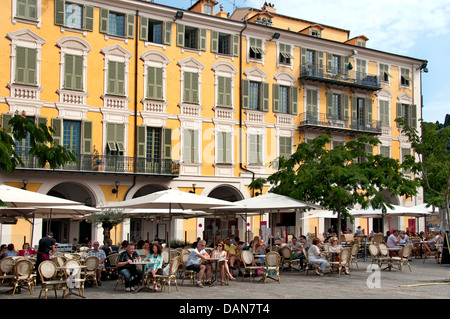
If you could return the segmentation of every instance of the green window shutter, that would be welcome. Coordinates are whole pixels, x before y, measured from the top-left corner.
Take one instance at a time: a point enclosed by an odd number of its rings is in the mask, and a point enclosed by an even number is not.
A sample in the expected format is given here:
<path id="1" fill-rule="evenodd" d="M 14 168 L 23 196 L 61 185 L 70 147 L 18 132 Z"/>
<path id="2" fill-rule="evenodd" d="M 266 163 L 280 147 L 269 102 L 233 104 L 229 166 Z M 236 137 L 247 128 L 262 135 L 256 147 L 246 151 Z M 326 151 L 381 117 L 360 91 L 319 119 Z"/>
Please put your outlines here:
<path id="1" fill-rule="evenodd" d="M 26 19 L 31 20 L 37 20 L 37 15 L 38 9 L 37 4 L 37 0 L 15 0 L 16 2 L 16 9 L 15 16 Z"/>
<path id="2" fill-rule="evenodd" d="M 250 81 L 246 79 L 243 79 L 242 82 L 242 108 L 247 109 L 249 108 L 249 85 Z"/>
<path id="3" fill-rule="evenodd" d="M 99 32 L 102 33 L 108 33 L 109 29 L 109 11 L 108 9 L 100 8 L 100 21 Z"/>
<path id="4" fill-rule="evenodd" d="M 262 83 L 262 88 L 263 92 L 262 97 L 263 95 L 262 111 L 267 112 L 270 110 L 269 90 L 269 83 L 264 83 L 266 82 Z"/>
<path id="5" fill-rule="evenodd" d="M 36 72 L 37 64 L 36 59 L 37 55 L 37 51 L 36 49 L 20 47 L 18 46 L 16 49 L 16 80 L 15 78 L 16 83 L 27 84 L 32 85 L 36 84 Z"/>
<path id="6" fill-rule="evenodd" d="M 65 63 L 64 84 L 64 88 L 72 90 L 79 90 L 79 91 L 83 89 L 83 57 L 69 54 L 65 54 Z"/>
<path id="7" fill-rule="evenodd" d="M 199 145 L 198 141 L 199 133 L 197 130 L 193 130 L 193 132 L 192 139 L 193 137 L 192 144 L 192 162 L 194 163 L 198 163 L 199 161 Z"/>
<path id="8" fill-rule="evenodd" d="M 139 30 L 139 39 L 143 41 L 148 41 L 148 18 L 146 17 L 142 17 L 141 15 L 140 19 Z"/>
<path id="9" fill-rule="evenodd" d="M 94 19 L 94 7 L 89 5 L 85 5 L 84 8 L 84 26 L 85 30 L 89 31 L 93 31 Z"/>
<path id="10" fill-rule="evenodd" d="M 137 157 L 145 157 L 146 155 L 146 127 L 144 126 L 137 126 Z"/>
<path id="11" fill-rule="evenodd" d="M 53 118 L 51 122 L 52 122 L 52 126 L 54 130 L 54 133 L 52 134 L 53 140 L 55 145 L 62 145 L 63 141 L 63 120 L 58 118 Z"/>
<path id="12" fill-rule="evenodd" d="M 217 162 L 222 164 L 227 163 L 225 164 L 230 164 L 232 163 L 231 152 L 231 140 L 232 134 L 229 132 L 219 132 L 217 136 L 218 142 L 218 147 Z"/>
<path id="13" fill-rule="evenodd" d="M 127 14 L 126 17 L 126 21 L 127 25 L 126 30 L 126 34 L 128 38 L 134 38 L 134 36 L 135 30 L 134 32 L 135 24 L 135 15 L 131 14 Z"/>
<path id="14" fill-rule="evenodd" d="M 228 77 L 226 77 L 225 80 L 225 85 L 224 102 L 224 106 L 227 107 L 232 107 L 232 79 Z"/>
<path id="15" fill-rule="evenodd" d="M 250 135 L 249 138 L 249 144 L 250 142 L 249 149 L 249 164 L 262 164 L 262 136 L 258 135 Z"/>
<path id="16" fill-rule="evenodd" d="M 384 146 L 380 145 L 379 148 L 379 154 L 385 157 L 390 157 L 390 147 L 388 146 Z"/>
<path id="17" fill-rule="evenodd" d="M 65 54 L 64 58 L 65 62 L 64 63 L 65 67 L 64 74 L 64 88 L 67 89 L 72 89 L 73 87 L 74 64 L 75 56 L 70 54 Z"/>
<path id="18" fill-rule="evenodd" d="M 111 123 L 107 123 L 106 126 L 106 139 L 107 147 L 109 150 L 110 151 L 117 151 L 116 140 L 116 124 Z"/>
<path id="19" fill-rule="evenodd" d="M 152 67 L 148 67 L 147 74 L 148 79 L 147 88 L 147 98 L 149 98 L 161 100 L 163 99 L 163 69 L 161 68 Z"/>
<path id="20" fill-rule="evenodd" d="M 225 106 L 225 102 L 226 86 L 225 82 L 226 78 L 224 77 L 219 76 L 218 79 L 218 84 L 217 101 L 217 105 L 220 106 Z"/>
<path id="21" fill-rule="evenodd" d="M 55 25 L 59 25 L 62 26 L 64 25 L 65 17 L 65 0 L 55 0 L 54 7 L 54 13 Z"/>
<path id="22" fill-rule="evenodd" d="M 291 86 L 290 90 L 291 94 L 291 114 L 293 115 L 297 115 L 298 113 L 298 90 L 296 86 Z"/>
<path id="23" fill-rule="evenodd" d="M 365 114 L 366 124 L 372 125 L 372 121 L 373 117 L 372 116 L 373 100 L 369 98 L 366 98 L 365 101 Z"/>
<path id="24" fill-rule="evenodd" d="M 183 161 L 188 163 L 191 162 L 192 162 L 191 155 L 191 130 L 183 130 Z"/>
<path id="25" fill-rule="evenodd" d="M 170 128 L 163 128 L 163 139 L 162 137 L 163 143 L 163 154 L 162 158 L 164 159 L 168 159 L 168 160 L 172 158 L 172 129 Z"/>
<path id="26" fill-rule="evenodd" d="M 328 119 L 333 118 L 333 93 L 331 92 L 327 92 L 326 97 L 327 95 L 327 108 L 326 115 Z"/>
<path id="27" fill-rule="evenodd" d="M 417 106 L 413 104 L 414 105 L 410 105 L 409 109 L 410 113 L 409 120 L 410 118 L 410 122 L 409 124 L 411 128 L 416 129 L 417 127 Z"/>
<path id="28" fill-rule="evenodd" d="M 301 51 L 301 65 L 304 66 L 306 65 L 306 48 L 303 48 L 302 46 Z"/>
<path id="29" fill-rule="evenodd" d="M 356 96 L 352 96 L 351 99 L 351 125 L 352 127 L 356 127 L 357 125 L 357 98 Z"/>
<path id="30" fill-rule="evenodd" d="M 74 89 L 79 91 L 83 90 L 83 57 L 81 56 L 75 56 L 74 65 L 74 77 L 75 85 Z"/>
<path id="31" fill-rule="evenodd" d="M 172 22 L 168 21 L 167 21 L 165 22 L 164 23 L 164 44 L 169 45 L 171 45 L 171 36 L 172 26 Z"/>
<path id="32" fill-rule="evenodd" d="M 381 124 L 386 126 L 389 125 L 389 102 L 387 101 L 380 100 L 380 112 Z"/>
<path id="33" fill-rule="evenodd" d="M 317 71 L 320 73 L 318 74 L 323 74 L 324 70 L 324 52 L 322 51 L 317 51 L 318 55 L 317 65 L 318 63 Z"/>
<path id="34" fill-rule="evenodd" d="M 279 112 L 279 95 L 280 85 L 278 84 L 274 84 L 272 85 L 273 103 L 273 112 Z"/>
<path id="35" fill-rule="evenodd" d="M 8 133 L 12 132 L 11 131 L 11 126 L 9 125 L 9 121 L 12 117 L 12 115 L 10 114 L 2 114 L 1 117 L 1 128 L 5 130 Z"/>
<path id="36" fill-rule="evenodd" d="M 177 24 L 177 40 L 176 45 L 180 47 L 184 47 L 185 45 L 185 35 L 184 37 L 185 31 L 185 26 L 182 24 Z"/>
<path id="37" fill-rule="evenodd" d="M 125 94 L 125 65 L 123 62 L 109 61 L 108 64 L 108 89 L 107 93 L 121 95 Z"/>
<path id="38" fill-rule="evenodd" d="M 184 102 L 188 103 L 197 104 L 198 104 L 199 100 L 199 96 L 198 95 L 199 91 L 198 84 L 198 79 L 199 75 L 197 73 L 189 72 L 184 72 Z"/>
<path id="39" fill-rule="evenodd" d="M 327 55 L 327 72 L 333 72 L 333 56 L 332 54 L 328 52 Z"/>
<path id="40" fill-rule="evenodd" d="M 402 117 L 402 105 L 401 103 L 397 103 L 396 106 L 397 110 L 397 114 L 396 118 L 398 118 Z M 397 125 L 398 129 L 400 127 L 398 122 Z"/>
<path id="41" fill-rule="evenodd" d="M 200 50 L 205 51 L 206 51 L 207 35 L 207 30 L 205 29 L 200 29 Z"/>
<path id="42" fill-rule="evenodd" d="M 349 69 L 347 68 L 349 64 L 349 57 L 347 56 L 343 56 L 345 57 L 342 57 L 343 64 L 342 67 L 342 71 L 344 75 L 348 75 L 349 71 Z"/>
<path id="43" fill-rule="evenodd" d="M 215 31 L 211 31 L 211 52 L 216 53 L 218 52 L 218 44 L 219 32 Z"/>
<path id="44" fill-rule="evenodd" d="M 82 122 L 83 128 L 83 141 L 82 139 L 83 147 L 83 154 L 92 154 L 92 148 L 93 128 L 93 122 L 89 121 L 84 121 Z"/>
<path id="45" fill-rule="evenodd" d="M 183 101 L 188 103 L 192 101 L 190 99 L 191 95 L 191 80 L 192 82 L 191 75 L 193 73 L 189 72 L 184 72 L 184 88 Z"/>
<path id="46" fill-rule="evenodd" d="M 343 119 L 344 121 L 348 121 L 349 117 L 349 96 L 346 94 L 342 94 L 342 107 L 341 107 L 343 114 Z"/>
<path id="47" fill-rule="evenodd" d="M 239 56 L 239 35 L 233 35 L 233 56 Z"/>

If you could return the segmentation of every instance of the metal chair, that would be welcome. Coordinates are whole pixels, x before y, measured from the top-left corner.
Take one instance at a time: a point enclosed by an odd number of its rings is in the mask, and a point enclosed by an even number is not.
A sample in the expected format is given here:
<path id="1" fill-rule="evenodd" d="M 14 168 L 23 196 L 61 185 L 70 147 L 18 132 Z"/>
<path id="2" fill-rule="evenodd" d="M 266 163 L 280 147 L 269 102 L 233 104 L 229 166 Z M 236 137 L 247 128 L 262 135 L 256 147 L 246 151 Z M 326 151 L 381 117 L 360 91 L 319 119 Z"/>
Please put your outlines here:
<path id="1" fill-rule="evenodd" d="M 172 280 L 174 281 L 176 288 L 177 292 L 178 291 L 178 287 L 176 279 L 176 275 L 181 262 L 180 260 L 180 256 L 178 256 L 171 260 L 171 261 L 168 275 L 161 275 L 155 274 L 154 277 L 155 283 L 153 286 L 153 293 L 155 290 L 156 284 L 158 281 L 165 290 L 165 288 L 167 282 L 169 288 L 168 289 L 169 295 L 170 293 L 170 285 Z"/>
<path id="2" fill-rule="evenodd" d="M 35 274 L 33 274 L 33 264 L 29 261 L 25 259 L 22 259 L 17 262 L 14 267 L 15 273 L 14 285 L 13 292 L 13 296 L 15 293 L 17 288 L 23 286 L 23 285 L 27 285 L 31 294 L 32 294 L 32 290 L 35 279 Z"/>
<path id="3" fill-rule="evenodd" d="M 292 267 L 296 264 L 300 265 L 300 260 L 298 259 L 293 259 L 292 256 L 292 251 L 290 247 L 289 246 L 285 246 L 280 249 L 279 253 L 281 256 L 281 264 L 283 268 L 285 263 L 287 263 L 289 266 L 291 271 L 293 271 L 294 267 Z"/>
<path id="4" fill-rule="evenodd" d="M 57 290 L 62 288 L 63 292 L 63 297 L 65 296 L 66 282 L 61 279 L 58 273 L 56 266 L 51 260 L 46 260 L 39 264 L 38 273 L 41 279 L 41 290 L 39 295 L 39 299 L 40 299 L 43 291 L 45 291 L 45 299 L 47 299 L 47 295 L 49 287 L 52 287 L 55 293 L 55 298 L 57 298 Z"/>
<path id="5" fill-rule="evenodd" d="M 278 253 L 273 251 L 266 254 L 264 260 L 264 270 L 262 275 L 263 277 L 263 281 L 265 284 L 268 277 L 272 278 L 268 275 L 276 275 L 278 283 L 280 284 L 280 270 L 279 272 L 281 257 Z"/>

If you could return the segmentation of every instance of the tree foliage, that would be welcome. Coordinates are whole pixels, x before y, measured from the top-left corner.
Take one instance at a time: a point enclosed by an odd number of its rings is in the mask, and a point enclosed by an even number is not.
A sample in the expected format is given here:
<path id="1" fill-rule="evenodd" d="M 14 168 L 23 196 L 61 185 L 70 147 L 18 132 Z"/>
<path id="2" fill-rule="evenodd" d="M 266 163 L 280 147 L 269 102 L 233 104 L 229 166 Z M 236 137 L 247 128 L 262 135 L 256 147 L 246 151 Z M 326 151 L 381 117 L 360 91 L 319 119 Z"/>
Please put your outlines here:
<path id="1" fill-rule="evenodd" d="M 101 213 L 93 213 L 88 216 L 88 222 L 94 224 L 99 224 L 103 227 L 103 231 L 104 241 L 111 238 L 111 231 L 113 227 L 119 224 L 124 220 L 125 216 L 123 213 L 123 209 L 103 209 Z"/>
<path id="2" fill-rule="evenodd" d="M 442 226 L 444 230 L 449 230 L 449 222 L 450 218 L 449 213 L 450 175 L 450 126 L 439 126 L 433 123 L 421 122 L 421 134 L 416 130 L 410 127 L 401 118 L 396 120 L 402 128 L 402 133 L 407 136 L 415 152 L 415 156 L 409 156 L 408 160 L 411 163 L 412 169 L 420 178 L 421 184 L 426 190 L 426 202 L 440 208 L 443 212 L 440 219 L 444 218 Z"/>
<path id="3" fill-rule="evenodd" d="M 338 220 L 338 229 L 341 229 L 341 218 L 352 217 L 347 213 L 356 204 L 360 204 L 364 209 L 370 206 L 375 209 L 390 206 L 383 195 L 382 190 L 393 195 L 405 196 L 411 196 L 417 193 L 418 182 L 407 177 L 403 172 L 407 167 L 405 162 L 404 168 L 397 160 L 379 155 L 373 155 L 369 150 L 381 143 L 378 139 L 367 136 L 361 136 L 331 150 L 327 148 L 331 140 L 330 135 L 320 135 L 309 143 L 304 142 L 298 145 L 297 150 L 288 159 L 278 158 L 279 169 L 265 180 L 257 179 L 250 187 L 260 186 L 262 182 L 268 182 L 273 185 L 272 192 L 301 200 L 317 203 L 336 213 Z"/>

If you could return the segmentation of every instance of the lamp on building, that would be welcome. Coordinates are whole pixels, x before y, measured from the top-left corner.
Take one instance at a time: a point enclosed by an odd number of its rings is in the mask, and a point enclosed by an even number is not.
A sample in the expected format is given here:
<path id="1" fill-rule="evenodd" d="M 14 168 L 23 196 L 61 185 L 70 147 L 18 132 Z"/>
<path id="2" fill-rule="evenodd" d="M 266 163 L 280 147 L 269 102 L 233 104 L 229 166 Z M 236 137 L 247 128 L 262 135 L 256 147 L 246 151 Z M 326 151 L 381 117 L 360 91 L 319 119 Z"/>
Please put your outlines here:
<path id="1" fill-rule="evenodd" d="M 428 73 L 427 63 L 429 62 L 423 62 L 423 64 L 421 66 L 421 71 L 422 71 L 426 73 Z"/>
<path id="2" fill-rule="evenodd" d="M 28 183 L 28 180 L 27 179 L 23 179 L 22 183 L 23 181 L 23 187 L 21 189 L 27 190 L 26 189 Z"/>
<path id="3" fill-rule="evenodd" d="M 352 51 L 352 56 L 359 54 L 358 53 L 358 51 L 354 49 Z"/>
<path id="4" fill-rule="evenodd" d="M 353 68 L 353 66 L 350 61 L 347 66 L 347 67 L 348 70 L 352 70 Z"/>
<path id="5" fill-rule="evenodd" d="M 174 21 L 178 19 L 182 19 L 183 17 L 183 11 L 177 11 L 174 17 Z"/>
<path id="6" fill-rule="evenodd" d="M 196 184 L 192 184 L 192 188 L 194 188 L 188 192 L 194 194 L 195 194 L 196 190 Z"/>
<path id="7" fill-rule="evenodd" d="M 280 37 L 280 33 L 279 32 L 275 32 L 272 36 L 271 40 L 274 39 L 279 39 Z"/>
<path id="8" fill-rule="evenodd" d="M 120 183 L 119 181 L 115 181 L 115 188 L 112 189 L 112 193 L 117 195 L 115 196 L 118 197 L 119 187 Z"/>

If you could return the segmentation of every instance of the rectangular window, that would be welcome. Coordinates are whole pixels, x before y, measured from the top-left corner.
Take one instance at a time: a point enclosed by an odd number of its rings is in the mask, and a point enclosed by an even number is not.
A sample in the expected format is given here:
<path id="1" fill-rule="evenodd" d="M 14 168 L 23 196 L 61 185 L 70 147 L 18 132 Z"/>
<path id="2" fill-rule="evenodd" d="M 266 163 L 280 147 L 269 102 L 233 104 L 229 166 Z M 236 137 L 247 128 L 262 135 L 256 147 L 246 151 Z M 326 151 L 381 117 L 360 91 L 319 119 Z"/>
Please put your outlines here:
<path id="1" fill-rule="evenodd" d="M 197 49 L 199 48 L 198 29 L 197 28 L 185 27 L 185 39 L 184 41 L 185 45 L 183 45 L 187 48 Z"/>
<path id="2" fill-rule="evenodd" d="M 316 52 L 312 50 L 306 50 L 306 65 L 313 66 L 315 65 L 316 61 L 315 56 L 316 58 Z"/>
<path id="3" fill-rule="evenodd" d="M 319 91 L 315 90 L 306 89 L 306 110 L 307 122 L 310 123 L 316 123 L 318 120 L 318 92 Z"/>
<path id="4" fill-rule="evenodd" d="M 107 92 L 108 94 L 121 95 L 125 95 L 125 65 L 123 62 L 109 61 L 108 64 L 108 79 L 107 84 L 108 82 Z"/>
<path id="5" fill-rule="evenodd" d="M 149 20 L 148 23 L 148 41 L 151 42 L 161 44 L 163 43 L 163 24 L 161 21 L 157 21 Z"/>
<path id="6" fill-rule="evenodd" d="M 199 102 L 199 77 L 198 73 L 190 72 L 184 72 L 184 89 L 183 102 L 193 104 L 198 104 Z"/>
<path id="7" fill-rule="evenodd" d="M 380 63 L 379 68 L 380 80 L 383 82 L 389 83 L 390 78 L 391 76 L 389 72 L 389 65 Z"/>
<path id="8" fill-rule="evenodd" d="M 163 100 L 163 70 L 162 68 L 152 67 L 148 67 L 147 70 L 147 98 L 152 99 Z"/>
<path id="9" fill-rule="evenodd" d="M 263 47 L 263 43 L 262 39 L 250 38 L 250 46 L 249 57 L 253 59 L 258 59 L 258 60 L 262 59 L 262 58 L 264 54 Z"/>
<path id="10" fill-rule="evenodd" d="M 38 9 L 37 6 L 37 0 L 16 0 L 16 17 L 19 18 L 30 20 L 37 20 Z"/>
<path id="11" fill-rule="evenodd" d="M 379 154 L 385 157 L 390 157 L 390 147 L 388 146 L 381 146 L 380 144 L 379 149 Z"/>
<path id="12" fill-rule="evenodd" d="M 107 123 L 106 128 L 106 143 L 107 141 L 106 150 L 106 154 L 109 155 L 120 155 L 120 156 L 124 155 L 125 149 L 124 143 L 125 125 L 123 124 L 119 124 Z"/>
<path id="13" fill-rule="evenodd" d="M 280 86 L 279 95 L 280 93 L 279 100 L 279 112 L 284 113 L 289 113 L 289 94 L 290 88 L 286 86 Z"/>
<path id="14" fill-rule="evenodd" d="M 64 89 L 72 90 L 76 90 L 80 91 L 83 90 L 83 57 L 75 55 L 65 54 L 64 59 L 65 59 L 64 66 Z"/>
<path id="15" fill-rule="evenodd" d="M 263 156 L 262 141 L 263 137 L 262 135 L 252 134 L 253 135 L 249 135 L 249 164 L 254 165 L 262 165 L 263 163 Z"/>
<path id="16" fill-rule="evenodd" d="M 161 128 L 147 127 L 146 150 L 146 158 L 152 160 L 157 160 L 161 159 L 161 132 L 162 134 Z"/>
<path id="17" fill-rule="evenodd" d="M 218 40 L 218 52 L 219 54 L 223 54 L 230 55 L 231 53 L 231 36 L 227 34 L 225 34 L 219 33 Z"/>
<path id="18" fill-rule="evenodd" d="M 37 50 L 32 48 L 21 47 L 17 46 L 16 49 L 16 59 L 15 64 L 16 62 L 15 75 L 15 83 L 18 84 L 37 85 Z"/>
<path id="19" fill-rule="evenodd" d="M 65 26 L 75 28 L 81 29 L 82 27 L 83 13 L 83 8 L 81 5 L 69 3 L 65 3 Z"/>
<path id="20" fill-rule="evenodd" d="M 291 54 L 291 46 L 287 44 L 281 44 L 280 42 L 279 47 L 280 52 L 279 59 L 279 63 L 284 64 L 290 65 L 293 58 L 293 57 Z"/>
<path id="21" fill-rule="evenodd" d="M 232 79 L 228 77 L 224 77 L 220 76 L 218 78 L 217 106 L 228 107 L 232 107 L 232 90 L 231 85 Z"/>
<path id="22" fill-rule="evenodd" d="M 381 124 L 385 126 L 389 126 L 390 125 L 389 116 L 389 101 L 380 100 L 379 102 L 380 106 L 380 116 Z"/>
<path id="23" fill-rule="evenodd" d="M 412 81 L 410 75 L 410 71 L 409 69 L 401 68 L 401 86 L 408 87 L 410 86 L 410 82 Z"/>
<path id="24" fill-rule="evenodd" d="M 340 115 L 342 114 L 341 95 L 337 94 L 333 94 L 332 99 L 332 110 L 333 118 L 337 119 L 342 120 L 341 116 Z"/>
<path id="25" fill-rule="evenodd" d="M 281 136 L 279 139 L 279 155 L 280 157 L 284 157 L 285 159 L 289 159 L 292 154 L 292 138 L 290 137 L 285 137 Z"/>
<path id="26" fill-rule="evenodd" d="M 249 81 L 249 109 L 254 110 L 259 110 L 260 108 L 260 83 L 258 82 Z"/>
<path id="27" fill-rule="evenodd" d="M 204 9 L 205 14 L 212 15 L 213 9 L 212 11 L 213 7 L 212 5 L 206 5 L 205 4 Z"/>
<path id="28" fill-rule="evenodd" d="M 232 134 L 229 132 L 218 132 L 217 135 L 217 142 L 218 148 L 217 159 L 217 163 L 224 164 L 232 164 Z"/>
<path id="29" fill-rule="evenodd" d="M 125 18 L 126 18 L 125 14 L 117 13 L 113 12 L 109 12 L 108 21 L 109 21 L 108 34 L 118 36 L 125 36 Z"/>
<path id="30" fill-rule="evenodd" d="M 198 136 L 199 132 L 196 130 L 183 130 L 183 161 L 187 163 L 197 163 L 199 162 L 198 155 L 198 149 L 199 151 L 198 142 Z"/>
<path id="31" fill-rule="evenodd" d="M 342 70 L 341 57 L 339 56 L 333 55 L 332 58 L 332 73 L 336 74 L 342 72 Z"/>
<path id="32" fill-rule="evenodd" d="M 80 154 L 81 131 L 81 122 L 66 120 L 64 120 L 63 123 L 64 130 L 63 141 L 63 146 L 67 149 L 77 154 Z"/>

